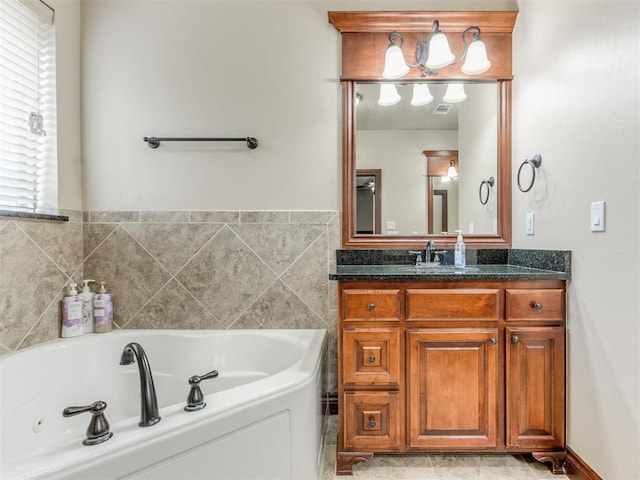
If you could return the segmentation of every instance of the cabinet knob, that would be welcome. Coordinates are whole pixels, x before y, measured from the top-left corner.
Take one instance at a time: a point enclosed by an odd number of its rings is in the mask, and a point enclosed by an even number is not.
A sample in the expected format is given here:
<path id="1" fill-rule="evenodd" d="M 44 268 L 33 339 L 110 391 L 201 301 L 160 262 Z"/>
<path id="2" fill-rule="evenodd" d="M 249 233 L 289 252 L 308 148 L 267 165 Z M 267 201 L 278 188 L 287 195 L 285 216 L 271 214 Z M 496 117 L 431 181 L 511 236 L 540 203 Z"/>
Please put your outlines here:
<path id="1" fill-rule="evenodd" d="M 370 417 L 368 424 L 370 428 L 374 428 L 376 426 L 376 422 L 375 419 L 371 418 Z"/>
<path id="2" fill-rule="evenodd" d="M 533 308 L 537 310 L 541 310 L 542 308 L 542 304 L 538 302 L 534 302 L 531 304 L 532 308 Z"/>
<path id="3" fill-rule="evenodd" d="M 516 344 L 520 342 L 520 337 L 515 335 L 511 337 L 511 339 L 512 343 Z"/>
<path id="4" fill-rule="evenodd" d="M 370 363 L 374 363 L 376 359 L 377 358 L 373 355 L 370 355 L 368 358 L 368 362 Z"/>
<path id="5" fill-rule="evenodd" d="M 488 341 L 490 345 L 496 345 L 497 343 L 497 339 L 495 338 L 490 338 L 489 341 Z"/>
<path id="6" fill-rule="evenodd" d="M 371 311 L 375 310 L 375 303 L 369 303 L 367 307 L 368 310 Z"/>

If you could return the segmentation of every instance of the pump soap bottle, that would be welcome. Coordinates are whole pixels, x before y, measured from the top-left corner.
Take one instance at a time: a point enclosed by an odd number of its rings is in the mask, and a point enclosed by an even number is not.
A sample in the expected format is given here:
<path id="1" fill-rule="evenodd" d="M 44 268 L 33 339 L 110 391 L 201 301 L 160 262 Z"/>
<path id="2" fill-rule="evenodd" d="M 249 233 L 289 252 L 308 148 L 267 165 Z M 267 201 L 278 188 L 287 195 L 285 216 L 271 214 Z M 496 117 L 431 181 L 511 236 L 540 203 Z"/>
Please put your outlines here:
<path id="1" fill-rule="evenodd" d="M 94 308 L 94 333 L 102 333 L 111 332 L 113 325 L 113 308 L 112 297 L 106 290 L 104 281 L 101 280 L 99 292 L 95 295 L 93 302 Z"/>
<path id="2" fill-rule="evenodd" d="M 458 234 L 457 239 L 455 246 L 455 254 L 454 252 L 455 260 L 455 268 L 466 268 L 466 248 L 464 243 L 462 234 L 462 230 L 455 230 Z"/>
<path id="3" fill-rule="evenodd" d="M 81 292 L 79 296 L 82 302 L 82 306 L 84 322 L 84 333 L 92 333 L 94 330 L 94 323 L 93 300 L 95 293 L 91 292 L 89 285 L 90 281 L 91 282 L 95 283 L 95 281 L 90 279 L 83 280 L 84 285 Z"/>
<path id="4" fill-rule="evenodd" d="M 83 323 L 82 302 L 78 295 L 76 282 L 71 282 L 70 285 L 68 295 L 61 300 L 61 307 L 62 323 L 61 336 L 64 338 L 79 336 L 83 334 Z"/>

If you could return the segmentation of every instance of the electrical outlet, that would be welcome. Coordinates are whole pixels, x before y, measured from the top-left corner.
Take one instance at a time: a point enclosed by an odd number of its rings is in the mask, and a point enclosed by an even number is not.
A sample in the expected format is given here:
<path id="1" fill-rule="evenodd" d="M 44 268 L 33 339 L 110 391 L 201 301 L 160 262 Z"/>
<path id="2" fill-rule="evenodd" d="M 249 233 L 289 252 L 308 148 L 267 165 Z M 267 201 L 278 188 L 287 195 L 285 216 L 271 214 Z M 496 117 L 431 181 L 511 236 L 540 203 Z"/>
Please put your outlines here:
<path id="1" fill-rule="evenodd" d="M 394 221 L 387 221 L 386 224 L 386 229 L 389 230 L 396 230 L 396 222 Z"/>
<path id="2" fill-rule="evenodd" d="M 526 215 L 526 234 L 531 236 L 535 234 L 535 213 L 533 212 L 528 212 Z"/>

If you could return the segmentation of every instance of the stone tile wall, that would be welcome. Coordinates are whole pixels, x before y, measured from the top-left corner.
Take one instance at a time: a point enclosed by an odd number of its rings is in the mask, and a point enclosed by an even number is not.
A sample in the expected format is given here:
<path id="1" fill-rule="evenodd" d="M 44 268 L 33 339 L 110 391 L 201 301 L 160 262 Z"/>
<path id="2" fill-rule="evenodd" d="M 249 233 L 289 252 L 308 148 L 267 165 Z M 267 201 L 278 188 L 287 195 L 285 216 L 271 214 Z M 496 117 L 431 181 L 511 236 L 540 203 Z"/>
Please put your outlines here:
<path id="1" fill-rule="evenodd" d="M 328 328 L 330 333 L 330 391 L 335 391 L 335 323 L 336 319 L 335 282 L 328 281 L 328 273 L 335 261 L 335 251 L 339 246 L 339 212 L 272 211 L 268 212 L 231 211 L 172 211 L 167 212 L 67 212 L 71 221 L 62 223 L 7 219 L 0 219 L 0 352 L 4 353 L 58 337 L 60 329 L 58 303 L 70 278 L 79 282 L 83 277 L 105 282 L 114 299 L 116 328 L 242 329 L 255 328 Z"/>

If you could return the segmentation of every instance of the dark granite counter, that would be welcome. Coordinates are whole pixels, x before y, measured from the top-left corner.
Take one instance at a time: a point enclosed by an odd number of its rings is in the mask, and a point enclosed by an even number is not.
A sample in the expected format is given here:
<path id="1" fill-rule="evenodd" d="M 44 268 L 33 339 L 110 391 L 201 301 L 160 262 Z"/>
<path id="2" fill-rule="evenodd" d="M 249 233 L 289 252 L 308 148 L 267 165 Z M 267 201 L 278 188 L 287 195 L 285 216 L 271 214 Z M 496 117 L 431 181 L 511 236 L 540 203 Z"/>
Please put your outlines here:
<path id="1" fill-rule="evenodd" d="M 331 280 L 349 281 L 366 280 L 515 280 L 569 280 L 571 276 L 571 251 L 533 250 L 491 249 L 467 249 L 467 266 L 463 269 L 457 269 L 449 263 L 453 256 L 453 252 L 449 252 L 443 265 L 417 268 L 413 265 L 416 256 L 407 250 L 350 250 L 337 250 L 336 254 L 337 265 L 335 271 L 328 274 Z"/>

